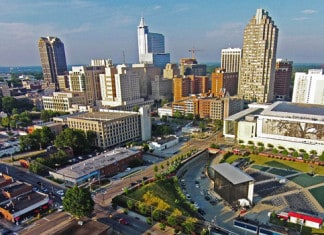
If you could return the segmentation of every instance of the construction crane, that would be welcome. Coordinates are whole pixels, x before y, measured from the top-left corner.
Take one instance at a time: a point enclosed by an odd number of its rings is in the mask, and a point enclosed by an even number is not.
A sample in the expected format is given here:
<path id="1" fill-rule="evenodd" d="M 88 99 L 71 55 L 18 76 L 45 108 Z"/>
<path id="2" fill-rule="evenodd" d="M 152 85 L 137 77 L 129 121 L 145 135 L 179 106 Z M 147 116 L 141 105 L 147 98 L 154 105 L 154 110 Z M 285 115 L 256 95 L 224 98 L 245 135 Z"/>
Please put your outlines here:
<path id="1" fill-rule="evenodd" d="M 200 51 L 199 49 L 195 49 L 193 46 L 193 48 L 188 50 L 191 54 L 192 59 L 195 59 L 195 52 Z"/>

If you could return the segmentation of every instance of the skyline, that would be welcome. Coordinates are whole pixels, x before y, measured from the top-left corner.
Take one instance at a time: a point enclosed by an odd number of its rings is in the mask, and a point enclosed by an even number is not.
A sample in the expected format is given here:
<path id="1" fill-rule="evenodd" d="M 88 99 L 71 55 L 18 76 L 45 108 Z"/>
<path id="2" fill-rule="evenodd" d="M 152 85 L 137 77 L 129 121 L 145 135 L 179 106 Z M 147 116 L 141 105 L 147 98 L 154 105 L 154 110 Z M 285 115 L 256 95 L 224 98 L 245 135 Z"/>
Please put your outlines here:
<path id="1" fill-rule="evenodd" d="M 88 0 L 56 1 L 49 1 L 33 0 L 28 2 L 21 0 L 4 0 L 0 23 L 2 30 L 0 34 L 0 66 L 23 66 L 40 65 L 40 58 L 37 44 L 40 37 L 47 36 L 54 36 L 60 38 L 65 46 L 67 64 L 89 64 L 91 59 L 111 58 L 114 63 L 122 63 L 124 51 L 126 63 L 138 63 L 137 38 L 137 28 L 143 15 L 150 32 L 163 34 L 165 38 L 165 52 L 171 54 L 171 62 L 178 63 L 180 58 L 192 57 L 188 50 L 193 48 L 197 50 L 195 55 L 199 63 L 214 62 L 220 62 L 221 49 L 230 47 L 235 48 L 242 48 L 244 29 L 259 8 L 266 9 L 279 30 L 277 57 L 294 61 L 296 63 L 323 63 L 324 57 L 324 35 L 323 14 L 324 7 L 321 0 L 308 1 L 302 0 L 297 2 L 292 0 L 283 1 L 277 0 L 273 1 L 255 0 L 242 3 L 238 0 L 233 0 L 225 2 L 208 0 L 204 1 L 147 1 L 143 0 L 133 1 L 104 0 L 92 1 Z"/>

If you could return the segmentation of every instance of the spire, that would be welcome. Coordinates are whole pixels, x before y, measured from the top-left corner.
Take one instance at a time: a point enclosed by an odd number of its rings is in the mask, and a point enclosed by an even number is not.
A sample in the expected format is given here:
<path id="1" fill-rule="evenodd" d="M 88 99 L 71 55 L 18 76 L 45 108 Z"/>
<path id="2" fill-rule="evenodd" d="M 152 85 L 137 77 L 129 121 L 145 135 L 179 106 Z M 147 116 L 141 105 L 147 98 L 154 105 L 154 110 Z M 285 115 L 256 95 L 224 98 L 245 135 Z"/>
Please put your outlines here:
<path id="1" fill-rule="evenodd" d="M 140 23 L 139 27 L 144 27 L 145 26 L 144 17 L 141 17 Z"/>

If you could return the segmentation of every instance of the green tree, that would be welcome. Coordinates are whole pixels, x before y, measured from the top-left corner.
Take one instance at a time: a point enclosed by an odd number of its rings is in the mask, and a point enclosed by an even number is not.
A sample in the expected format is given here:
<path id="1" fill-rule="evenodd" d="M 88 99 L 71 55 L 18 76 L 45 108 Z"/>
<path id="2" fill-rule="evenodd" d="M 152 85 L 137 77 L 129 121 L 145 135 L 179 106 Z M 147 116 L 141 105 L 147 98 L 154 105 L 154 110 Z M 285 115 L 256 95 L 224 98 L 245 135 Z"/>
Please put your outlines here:
<path id="1" fill-rule="evenodd" d="M 38 161 L 36 160 L 35 160 L 31 162 L 29 166 L 29 171 L 30 171 L 36 174 L 42 174 L 47 172 L 46 167 Z"/>
<path id="2" fill-rule="evenodd" d="M 60 148 L 63 147 L 67 147 L 67 146 L 71 147 L 76 154 L 81 154 L 89 152 L 89 144 L 87 140 L 85 132 L 81 130 L 75 130 L 68 128 L 67 128 L 58 135 L 56 137 L 54 142 L 56 147 Z"/>
<path id="3" fill-rule="evenodd" d="M 177 220 L 175 216 L 171 215 L 167 217 L 167 221 L 170 226 L 175 227 L 173 226 L 177 225 Z"/>
<path id="4" fill-rule="evenodd" d="M 13 108 L 17 107 L 16 106 L 16 99 L 12 97 L 3 97 L 2 100 L 2 110 L 9 115 L 13 114 L 12 113 Z"/>
<path id="5" fill-rule="evenodd" d="M 48 122 L 49 121 L 51 116 L 50 117 L 50 113 L 46 110 L 42 110 L 41 112 L 40 119 L 44 122 Z"/>
<path id="6" fill-rule="evenodd" d="M 92 212 L 94 208 L 94 202 L 91 196 L 91 194 L 89 190 L 85 188 L 80 188 L 76 186 L 72 187 L 74 188 L 70 188 L 66 191 L 65 196 L 63 200 L 63 204 L 65 211 L 69 212 L 73 217 L 79 218 L 85 216 L 89 216 Z"/>
<path id="7" fill-rule="evenodd" d="M 186 219 L 182 224 L 183 228 L 184 226 L 185 231 L 187 234 L 191 234 L 194 230 L 194 227 L 195 219 L 190 217 Z"/>

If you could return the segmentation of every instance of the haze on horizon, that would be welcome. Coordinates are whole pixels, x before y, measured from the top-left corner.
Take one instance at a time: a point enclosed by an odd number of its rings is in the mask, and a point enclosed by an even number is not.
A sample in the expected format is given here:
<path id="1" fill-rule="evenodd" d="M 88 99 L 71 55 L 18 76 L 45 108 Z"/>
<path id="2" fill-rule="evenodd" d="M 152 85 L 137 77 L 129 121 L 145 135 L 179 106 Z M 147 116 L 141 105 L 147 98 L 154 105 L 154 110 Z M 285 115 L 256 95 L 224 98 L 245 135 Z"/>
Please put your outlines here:
<path id="1" fill-rule="evenodd" d="M 267 10 L 279 29 L 279 35 L 277 57 L 291 60 L 295 63 L 324 63 L 324 13 L 324 5 L 322 0 L 299 0 L 297 5 L 295 0 L 276 0 L 270 1 L 262 0 L 240 1 L 242 0 L 220 1 L 207 0 L 203 1 L 194 0 L 180 1 L 110 0 L 79 0 L 63 1 L 35 0 L 31 1 L 17 0 L 3 0 L 0 21 L 1 32 L 0 37 L 0 66 L 21 66 L 40 65 L 38 46 L 38 39 L 43 36 L 57 36 L 64 42 L 67 61 L 68 64 L 89 64 L 91 59 L 111 58 L 115 64 L 123 62 L 123 52 L 127 63 L 138 63 L 137 40 L 137 27 L 142 15 L 151 32 L 161 33 L 165 35 L 166 51 L 171 54 L 171 61 L 177 63 L 181 57 L 192 57 L 188 50 L 193 48 L 197 50 L 195 54 L 197 59 L 200 63 L 213 62 L 219 62 L 221 49 L 231 47 L 242 47 L 244 28 L 255 14 L 257 7 Z"/>

